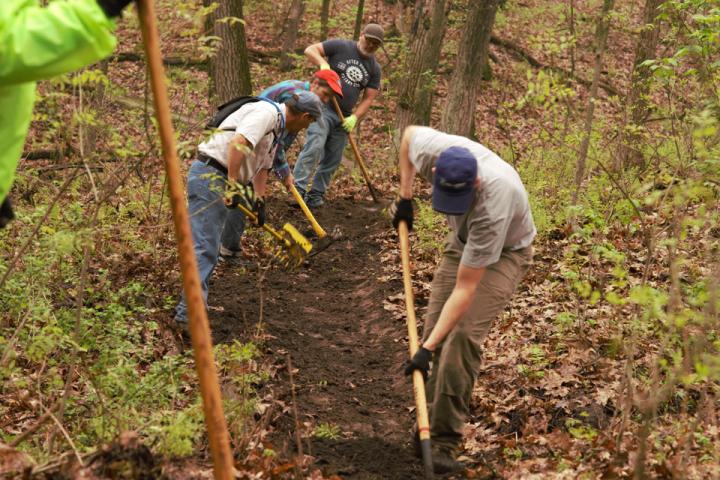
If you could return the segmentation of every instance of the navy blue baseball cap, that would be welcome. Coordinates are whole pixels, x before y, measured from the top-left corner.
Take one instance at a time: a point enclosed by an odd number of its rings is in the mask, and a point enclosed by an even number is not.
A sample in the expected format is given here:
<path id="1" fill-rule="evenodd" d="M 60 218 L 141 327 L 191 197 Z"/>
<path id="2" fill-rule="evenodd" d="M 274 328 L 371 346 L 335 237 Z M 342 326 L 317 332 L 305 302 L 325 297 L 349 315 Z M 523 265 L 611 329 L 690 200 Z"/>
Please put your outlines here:
<path id="1" fill-rule="evenodd" d="M 432 204 L 435 211 L 451 215 L 461 215 L 467 212 L 474 197 L 477 174 L 477 159 L 467 148 L 454 146 L 442 151 L 436 160 L 433 185 Z"/>

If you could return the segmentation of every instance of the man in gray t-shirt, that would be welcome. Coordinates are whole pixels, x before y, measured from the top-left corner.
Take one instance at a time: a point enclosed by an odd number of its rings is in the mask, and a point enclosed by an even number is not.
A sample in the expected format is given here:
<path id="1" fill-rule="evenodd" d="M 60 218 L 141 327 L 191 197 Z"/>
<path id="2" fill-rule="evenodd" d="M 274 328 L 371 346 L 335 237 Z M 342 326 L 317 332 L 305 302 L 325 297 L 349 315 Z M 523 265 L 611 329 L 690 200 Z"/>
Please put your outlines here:
<path id="1" fill-rule="evenodd" d="M 494 320 L 507 304 L 532 261 L 532 242 L 536 233 L 526 191 L 516 171 L 489 149 L 464 137 L 446 134 L 427 127 L 410 126 L 404 132 L 401 142 L 399 163 L 400 177 L 399 197 L 390 209 L 395 227 L 403 220 L 412 230 L 413 216 L 413 181 L 415 172 L 433 185 L 432 205 L 435 210 L 446 214 L 451 231 L 442 259 L 433 279 L 422 345 L 405 369 L 407 375 L 418 369 L 427 377 L 434 356 L 434 364 L 426 386 L 434 465 L 437 473 L 455 472 L 463 467 L 454 459 L 462 443 L 462 430 L 468 414 L 472 391 L 480 366 L 482 344 Z"/>
<path id="2" fill-rule="evenodd" d="M 295 185 L 309 207 L 314 208 L 321 206 L 324 202 L 324 196 L 333 174 L 340 165 L 343 151 L 348 141 L 348 134 L 355 128 L 357 121 L 365 115 L 379 92 L 381 77 L 381 69 L 375 58 L 375 51 L 382 45 L 384 34 L 382 27 L 376 24 L 368 24 L 357 42 L 350 40 L 332 39 L 311 45 L 304 52 L 310 61 L 321 69 L 332 69 L 339 75 L 342 88 L 342 98 L 338 99 L 339 105 L 345 119 L 341 120 L 336 112 L 332 100 L 323 108 L 323 122 L 317 122 L 308 129 L 304 146 L 298 157 L 293 173 Z"/>

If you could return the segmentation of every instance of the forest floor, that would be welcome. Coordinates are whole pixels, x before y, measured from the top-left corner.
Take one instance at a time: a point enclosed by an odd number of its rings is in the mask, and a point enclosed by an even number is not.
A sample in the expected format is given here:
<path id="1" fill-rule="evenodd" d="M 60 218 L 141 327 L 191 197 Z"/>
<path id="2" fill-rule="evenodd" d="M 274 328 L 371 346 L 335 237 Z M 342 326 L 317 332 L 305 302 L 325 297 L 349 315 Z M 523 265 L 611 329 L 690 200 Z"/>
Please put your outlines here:
<path id="1" fill-rule="evenodd" d="M 249 229 L 245 244 L 249 262 L 220 263 L 211 281 L 209 315 L 215 343 L 221 347 L 250 341 L 261 350 L 254 360 L 269 377 L 256 381 L 250 431 L 231 436 L 241 478 L 291 478 L 298 464 L 307 478 L 390 479 L 419 478 L 422 473 L 409 441 L 415 413 L 411 384 L 401 371 L 408 352 L 402 279 L 396 235 L 383 209 L 395 194 L 397 153 L 390 140 L 396 101 L 390 80 L 356 133 L 377 187 L 384 193 L 383 205 L 371 203 L 357 170 L 341 169 L 329 191 L 329 203 L 317 211 L 317 219 L 328 232 L 339 226 L 344 236 L 291 273 L 272 266 L 259 251 L 257 230 Z M 467 478 L 624 478 L 632 476 L 639 426 L 623 383 L 631 367 L 641 377 L 649 371 L 659 347 L 651 334 L 636 340 L 634 358 L 625 357 L 623 325 L 638 314 L 627 307 L 589 302 L 572 288 L 570 273 L 601 287 L 610 284 L 612 267 L 624 266 L 630 279 L 659 287 L 667 283 L 668 252 L 659 248 L 649 254 L 638 228 L 608 226 L 598 238 L 568 239 L 564 226 L 550 225 L 538 233 L 533 267 L 486 340 L 483 363 L 473 395 L 463 458 L 468 463 Z M 558 155 L 542 129 L 563 123 L 551 107 L 507 107 L 527 94 L 530 68 L 508 49 L 493 45 L 493 80 L 483 83 L 475 114 L 480 141 L 520 168 L 535 160 L 530 153 L 540 150 L 543 161 L 526 170 L 525 182 L 552 200 L 568 178 L 551 160 Z M 142 247 L 110 242 L 104 264 L 120 285 L 137 280 L 148 286 L 147 312 L 134 317 L 137 324 L 156 322 L 160 341 L 154 362 L 177 356 L 192 364 L 185 345 L 173 336 L 170 320 L 180 281 L 169 212 L 159 206 L 139 229 L 147 239 Z M 664 405 L 648 443 L 655 448 L 646 473 L 653 478 L 720 478 L 718 408 L 715 399 L 688 387 Z M 181 480 L 213 478 L 204 436 L 185 458 L 164 456 L 139 443 L 137 437 L 121 435 L 111 446 L 99 446 L 94 460 L 85 459 L 96 473 L 82 478 L 164 478 Z M 557 17 L 567 8 L 561 4 L 533 0 L 508 2 L 496 20 L 495 34 L 518 44 L 545 64 L 568 69 L 567 51 L 555 58 Z M 206 74 L 198 69 L 175 67 L 169 70 L 173 111 L 177 115 L 184 168 L 192 159 L 208 110 Z M 415 302 L 420 329 L 442 238 L 440 229 L 420 228 L 411 236 Z M 254 49 L 277 52 L 282 34 L 275 2 L 245 2 L 249 45 Z M 177 34 L 198 20 L 173 1 L 162 1 L 163 45 L 170 56 L 198 57 L 192 43 Z M 611 30 L 607 78 L 621 91 L 630 72 L 633 38 L 625 24 Z M 590 78 L 594 5 L 580 2 L 577 77 Z M 111 63 L 109 76 L 123 88 L 122 98 L 146 91 L 143 62 Z M 286 205 L 282 186 L 273 179 L 268 221 L 277 227 L 287 220 L 306 234 L 310 229 L 301 212 Z M 254 91 L 289 78 L 308 78 L 312 67 L 299 60 L 296 70 L 280 73 L 274 64 L 252 63 Z M 139 109 L 113 103 L 108 115 L 127 137 L 144 138 L 147 124 Z M 431 125 L 435 126 L 446 95 L 456 47 L 451 47 L 440 60 Z M 389 36 L 380 58 L 386 80 L 403 75 L 397 40 Z M 348 37 L 355 1 L 334 1 L 332 35 Z M 369 2 L 365 16 L 389 26 L 395 23 L 395 2 Z M 128 17 L 120 24 L 120 52 L 139 52 L 139 32 Z M 164 187 L 158 158 L 137 176 L 142 187 L 159 193 Z M 673 222 L 661 215 L 649 215 L 645 221 L 660 244 Z M 18 425 L 35 418 L 28 407 L 18 402 L 3 425 Z M 450 47 L 459 41 L 459 10 L 453 9 L 445 41 Z M 642 2 L 620 2 L 617 16 L 638 17 Z M 184 408 L 196 398 L 194 371 L 185 381 L 193 385 L 173 407 Z M 299 47 L 316 41 L 317 29 L 307 24 L 295 45 Z M 619 111 L 613 102 L 600 102 L 597 117 L 609 119 Z M 702 250 L 705 241 L 718 236 L 703 230 L 694 233 L 693 249 Z M 79 478 L 75 470 L 61 470 L 35 478 Z M 617 264 L 596 252 L 596 246 L 624 256 Z M 419 198 L 427 205 L 427 185 L 418 188 Z M 319 5 L 311 2 L 308 18 L 317 17 Z M 575 87 L 578 106 L 588 92 Z M 713 424 L 702 431 L 694 415 Z M 221 380 L 225 400 L 229 382 L 226 372 Z M 113 465 L 127 461 L 134 465 L 130 471 Z M 30 138 L 40 142 L 42 132 L 31 130 Z M 297 460 L 299 434 L 304 458 Z M 614 198 L 607 187 L 599 199 Z M 693 267 L 698 278 L 705 274 L 700 265 Z M 0 448 L 0 465 L 10 455 Z M 544 174 L 551 186 L 542 187 Z"/>
<path id="2" fill-rule="evenodd" d="M 289 273 L 276 268 L 261 268 L 257 261 L 221 263 L 211 284 L 210 319 L 215 343 L 256 341 L 263 346 L 264 359 L 275 373 L 260 395 L 276 406 L 266 422 L 267 441 L 285 461 L 292 461 L 297 453 L 296 435 L 301 436 L 306 469 L 322 471 L 322 475 L 353 479 L 402 479 L 422 477 L 421 462 L 413 456 L 410 433 L 415 416 L 411 382 L 401 372 L 408 355 L 407 330 L 397 237 L 383 211 L 383 206 L 357 196 L 337 197 L 316 212 L 317 219 L 328 231 L 338 226 L 344 236 L 308 261 L 297 271 Z M 513 465 L 503 465 L 502 445 L 494 441 L 479 449 L 474 438 L 462 458 L 469 468 L 461 478 L 514 477 Z M 420 329 L 429 293 L 428 284 L 434 264 L 413 258 L 415 288 Z M 299 211 L 286 205 L 283 198 L 275 197 L 269 205 L 275 225 L 288 221 L 299 227 L 305 223 Z M 544 281 L 550 267 L 544 256 L 519 289 L 516 299 L 524 307 L 535 302 L 527 297 L 532 283 Z M 513 322 L 530 323 L 522 327 L 536 332 L 544 326 L 534 324 L 514 302 L 498 324 L 506 332 Z M 514 414 L 514 422 L 500 422 L 486 433 L 495 439 L 521 429 L 529 413 Z M 470 420 L 476 426 L 489 423 L 492 409 L 479 407 Z M 485 348 L 491 352 L 506 348 L 507 336 L 494 335 Z M 480 383 L 497 381 L 496 365 L 489 365 L 481 374 Z M 523 340 L 516 337 L 515 350 L 522 349 Z M 288 375 L 288 358 L 292 363 L 293 378 Z M 518 403 L 518 398 L 508 400 L 507 407 Z M 557 417 L 557 424 L 562 424 L 564 416 Z"/>
<path id="3" fill-rule="evenodd" d="M 222 266 L 212 284 L 211 323 L 216 341 L 248 340 L 260 322 L 264 338 L 264 354 L 279 365 L 271 387 L 277 401 L 292 406 L 291 387 L 295 388 L 298 425 L 289 410 L 272 421 L 274 431 L 270 438 L 275 447 L 290 458 L 296 453 L 295 433 L 298 428 L 305 441 L 304 450 L 327 475 L 336 474 L 346 478 L 411 478 L 419 475 L 418 461 L 413 458 L 409 443 L 411 425 L 412 387 L 400 370 L 407 355 L 406 326 L 389 318 L 383 306 L 385 298 L 403 290 L 400 279 L 382 282 L 383 270 L 380 255 L 388 229 L 388 221 L 378 213 L 380 205 L 349 199 L 338 199 L 318 211 L 317 218 L 327 231 L 339 225 L 344 237 L 307 261 L 299 271 L 290 273 L 278 269 L 241 271 L 233 262 Z M 276 198 L 272 210 L 296 225 L 301 225 L 300 212 Z M 287 357 L 291 359 L 294 375 L 291 383 L 287 369 Z"/>

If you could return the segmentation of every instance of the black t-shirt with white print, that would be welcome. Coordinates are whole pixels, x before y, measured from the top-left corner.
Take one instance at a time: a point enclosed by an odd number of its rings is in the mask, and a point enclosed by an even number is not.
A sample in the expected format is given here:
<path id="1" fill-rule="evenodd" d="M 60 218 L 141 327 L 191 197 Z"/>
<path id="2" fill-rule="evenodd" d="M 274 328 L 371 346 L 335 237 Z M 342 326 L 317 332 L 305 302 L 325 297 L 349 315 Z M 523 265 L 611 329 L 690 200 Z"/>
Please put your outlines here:
<path id="1" fill-rule="evenodd" d="M 350 115 L 359 98 L 361 91 L 366 88 L 380 89 L 381 69 L 374 57 L 367 58 L 360 55 L 356 42 L 349 40 L 331 39 L 322 42 L 324 52 L 330 66 L 340 76 L 343 92 L 343 98 L 338 100 L 344 116 Z"/>

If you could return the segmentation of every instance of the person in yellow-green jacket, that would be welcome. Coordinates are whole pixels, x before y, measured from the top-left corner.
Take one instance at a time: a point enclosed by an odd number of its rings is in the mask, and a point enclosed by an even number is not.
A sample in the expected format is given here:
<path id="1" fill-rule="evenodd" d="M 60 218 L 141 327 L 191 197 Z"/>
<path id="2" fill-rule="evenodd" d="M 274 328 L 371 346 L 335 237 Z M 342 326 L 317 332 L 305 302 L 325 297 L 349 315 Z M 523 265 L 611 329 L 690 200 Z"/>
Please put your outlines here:
<path id="1" fill-rule="evenodd" d="M 37 81 L 75 70 L 98 61 L 112 52 L 117 43 L 113 33 L 115 26 L 114 18 L 133 0 L 59 0 L 51 2 L 47 7 L 40 7 L 37 0 L 0 0 L 0 228 L 4 227 L 14 216 L 8 196 L 31 120 Z"/>

